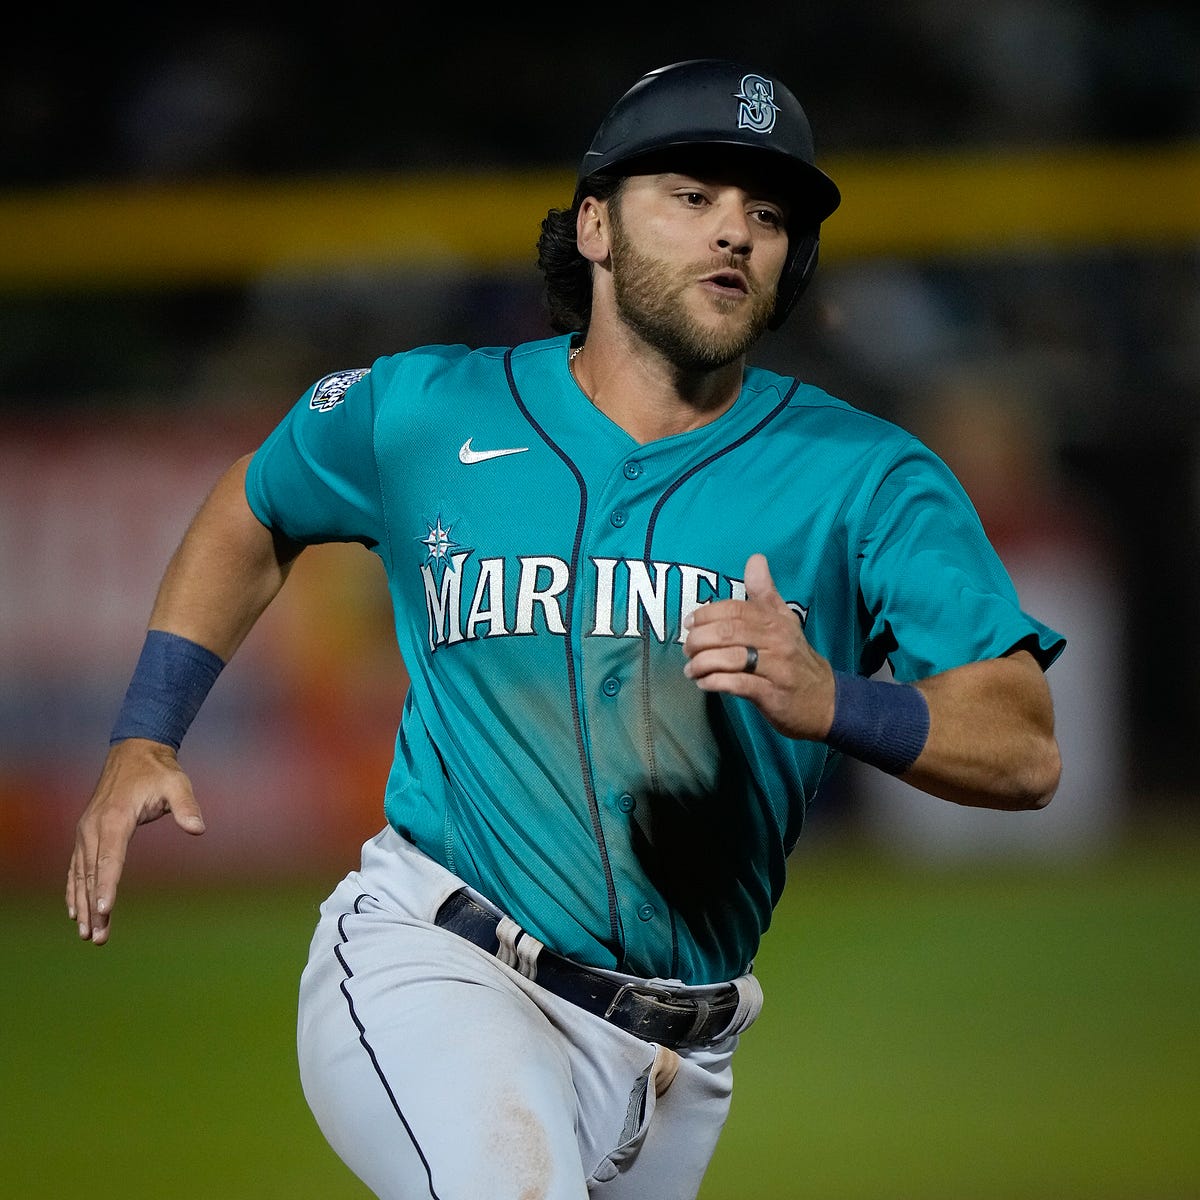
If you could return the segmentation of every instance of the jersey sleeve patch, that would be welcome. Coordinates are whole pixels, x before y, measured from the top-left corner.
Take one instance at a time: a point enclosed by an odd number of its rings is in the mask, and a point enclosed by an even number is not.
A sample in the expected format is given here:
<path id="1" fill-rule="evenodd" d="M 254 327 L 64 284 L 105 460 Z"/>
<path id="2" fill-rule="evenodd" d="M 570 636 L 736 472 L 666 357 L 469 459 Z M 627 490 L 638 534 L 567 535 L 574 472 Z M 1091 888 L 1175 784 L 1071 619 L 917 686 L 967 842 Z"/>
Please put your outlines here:
<path id="1" fill-rule="evenodd" d="M 325 376 L 315 385 L 310 401 L 310 408 L 322 412 L 328 412 L 341 403 L 347 390 L 355 383 L 369 373 L 370 368 L 358 368 L 334 372 Z"/>

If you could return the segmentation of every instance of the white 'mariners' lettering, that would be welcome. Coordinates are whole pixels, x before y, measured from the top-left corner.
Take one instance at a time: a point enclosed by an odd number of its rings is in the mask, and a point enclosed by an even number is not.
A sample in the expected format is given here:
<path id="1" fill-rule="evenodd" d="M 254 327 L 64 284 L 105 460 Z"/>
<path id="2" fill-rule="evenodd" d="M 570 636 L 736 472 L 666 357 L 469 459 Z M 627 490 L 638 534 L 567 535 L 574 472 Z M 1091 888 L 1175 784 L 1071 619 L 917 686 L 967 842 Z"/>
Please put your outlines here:
<path id="1" fill-rule="evenodd" d="M 562 613 L 555 599 L 565 591 L 569 582 L 568 566 L 563 560 L 550 556 L 534 556 L 520 558 L 521 571 L 518 583 L 516 620 L 513 632 L 520 634 L 533 633 L 533 612 L 535 603 L 542 606 L 548 632 L 563 634 L 565 630 Z M 550 572 L 550 582 L 548 587 L 538 588 L 539 576 L 544 569 Z"/>
<path id="2" fill-rule="evenodd" d="M 718 598 L 718 589 L 719 577 L 715 572 L 681 564 L 681 605 L 679 633 L 676 640 L 680 645 L 686 641 L 686 630 L 682 628 L 683 619 L 686 615 L 705 603 Z M 701 580 L 707 585 L 710 595 L 701 596 L 700 590 Z"/>
<path id="3" fill-rule="evenodd" d="M 565 600 L 571 581 L 569 563 L 555 556 L 523 556 L 514 563 L 499 557 L 480 558 L 473 586 L 464 577 L 464 566 L 473 553 L 467 550 L 444 559 L 439 579 L 431 562 L 420 565 L 427 608 L 429 648 L 487 637 L 535 633 L 536 611 L 540 608 L 546 632 L 563 635 L 566 627 Z M 584 584 L 584 602 L 590 592 L 594 602 L 594 617 L 588 636 L 634 638 L 649 635 L 662 644 L 673 637 L 678 644 L 684 643 L 683 619 L 696 608 L 721 598 L 746 599 L 745 582 L 693 565 L 631 559 L 593 558 L 591 588 Z M 803 625 L 807 621 L 808 607 L 789 601 Z M 619 606 L 623 606 L 623 625 L 614 615 Z M 515 595 L 507 595 L 516 574 Z"/>
<path id="4" fill-rule="evenodd" d="M 432 569 L 429 563 L 422 563 L 421 570 L 429 619 L 429 643 L 431 648 L 442 642 L 454 643 L 465 639 L 460 627 L 461 570 L 470 553 L 469 551 L 451 556 L 451 561 L 443 569 L 440 584 L 435 586 Z"/>
<path id="5" fill-rule="evenodd" d="M 628 561 L 629 578 L 624 636 L 637 636 L 641 631 L 638 611 L 644 611 L 659 642 L 666 642 L 666 574 L 670 564 L 661 562 L 653 562 L 655 578 L 652 586 L 646 563 L 639 561 Z"/>
<path id="6" fill-rule="evenodd" d="M 614 575 L 618 560 L 607 558 L 592 558 L 596 573 L 595 625 L 591 631 L 591 636 L 614 636 L 612 621 L 614 600 L 613 595 Z"/>
<path id="7" fill-rule="evenodd" d="M 477 638 L 476 626 L 482 624 L 489 626 L 484 636 L 496 636 L 508 633 L 505 621 L 504 588 L 504 558 L 485 558 L 480 561 L 480 572 L 475 588 L 465 629 L 467 638 Z"/>

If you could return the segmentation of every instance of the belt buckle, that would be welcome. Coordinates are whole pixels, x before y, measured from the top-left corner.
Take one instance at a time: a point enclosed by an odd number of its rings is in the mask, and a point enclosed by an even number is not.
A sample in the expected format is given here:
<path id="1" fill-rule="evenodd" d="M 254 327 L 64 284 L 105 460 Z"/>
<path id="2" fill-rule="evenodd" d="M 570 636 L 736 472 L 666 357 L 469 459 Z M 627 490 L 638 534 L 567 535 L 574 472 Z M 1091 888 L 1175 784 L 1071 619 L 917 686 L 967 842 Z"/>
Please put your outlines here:
<path id="1" fill-rule="evenodd" d="M 635 996 L 676 1005 L 682 1004 L 679 998 L 665 988 L 657 987 L 651 984 L 639 984 L 623 983 L 618 989 L 615 995 L 605 1011 L 604 1018 L 610 1019 L 627 995 Z"/>

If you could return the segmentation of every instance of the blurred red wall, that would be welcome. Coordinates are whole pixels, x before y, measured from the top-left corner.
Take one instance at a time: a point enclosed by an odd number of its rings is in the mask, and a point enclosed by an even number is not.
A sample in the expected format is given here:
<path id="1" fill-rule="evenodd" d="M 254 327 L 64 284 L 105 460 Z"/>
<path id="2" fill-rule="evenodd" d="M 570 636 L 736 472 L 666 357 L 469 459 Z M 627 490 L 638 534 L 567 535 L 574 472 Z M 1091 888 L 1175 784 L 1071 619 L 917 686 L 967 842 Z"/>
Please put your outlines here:
<path id="1" fill-rule="evenodd" d="M 103 762 L 110 729 L 136 659 L 159 578 L 192 515 L 226 466 L 258 444 L 267 429 L 251 419 L 154 413 L 121 417 L 32 419 L 0 431 L 0 883 L 65 875 L 74 828 Z M 360 546 L 322 546 L 304 553 L 285 588 L 217 682 L 180 753 L 208 822 L 203 839 L 187 838 L 163 821 L 138 832 L 126 875 L 141 879 L 215 873 L 256 878 L 269 874 L 338 871 L 351 865 L 359 845 L 382 825 L 382 790 L 407 681 L 395 643 L 382 567 Z"/>

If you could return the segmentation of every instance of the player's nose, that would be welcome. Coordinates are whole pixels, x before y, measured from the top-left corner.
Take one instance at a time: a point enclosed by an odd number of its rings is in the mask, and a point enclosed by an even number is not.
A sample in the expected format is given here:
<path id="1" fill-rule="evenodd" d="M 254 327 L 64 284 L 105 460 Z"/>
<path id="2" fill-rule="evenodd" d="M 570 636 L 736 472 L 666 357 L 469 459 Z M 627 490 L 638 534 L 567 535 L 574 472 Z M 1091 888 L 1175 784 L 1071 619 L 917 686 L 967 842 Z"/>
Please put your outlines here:
<path id="1" fill-rule="evenodd" d="M 735 195 L 732 190 L 720 195 L 714 206 L 713 247 L 721 252 L 743 255 L 749 252 L 753 243 L 752 227 L 740 191 Z"/>

